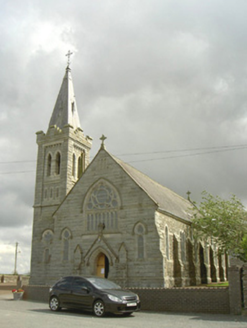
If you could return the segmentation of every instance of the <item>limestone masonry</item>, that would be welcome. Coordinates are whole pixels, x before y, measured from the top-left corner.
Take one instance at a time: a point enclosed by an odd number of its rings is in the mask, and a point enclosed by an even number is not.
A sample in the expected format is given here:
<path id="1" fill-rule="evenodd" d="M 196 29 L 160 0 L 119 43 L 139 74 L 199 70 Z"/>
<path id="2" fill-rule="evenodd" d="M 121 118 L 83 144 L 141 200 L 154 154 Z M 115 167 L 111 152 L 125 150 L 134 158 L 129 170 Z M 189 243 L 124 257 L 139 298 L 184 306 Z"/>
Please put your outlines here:
<path id="1" fill-rule="evenodd" d="M 50 285 L 62 276 L 74 274 L 83 275 L 96 275 L 110 279 L 123 286 L 134 287 L 166 287 L 196 285 L 213 281 L 226 280 L 227 257 L 218 254 L 217 245 L 194 242 L 189 211 L 192 203 L 159 184 L 134 168 L 118 159 L 105 149 L 105 136 L 101 138 L 102 142 L 101 147 L 90 164 L 89 155 L 93 140 L 84 134 L 80 125 L 70 68 L 67 67 L 46 134 L 42 131 L 37 132 L 38 151 L 34 208 L 30 285 Z"/>

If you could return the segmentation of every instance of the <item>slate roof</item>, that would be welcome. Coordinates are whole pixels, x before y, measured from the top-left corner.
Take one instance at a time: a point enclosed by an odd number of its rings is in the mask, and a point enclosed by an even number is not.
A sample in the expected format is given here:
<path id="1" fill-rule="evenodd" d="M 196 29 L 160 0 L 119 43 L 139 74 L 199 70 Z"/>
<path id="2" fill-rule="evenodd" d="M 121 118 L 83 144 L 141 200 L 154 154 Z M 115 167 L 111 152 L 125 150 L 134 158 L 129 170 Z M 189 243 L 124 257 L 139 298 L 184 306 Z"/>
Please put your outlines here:
<path id="1" fill-rule="evenodd" d="M 61 129 L 68 124 L 75 128 L 73 129 L 80 128 L 80 122 L 78 113 L 77 108 L 72 79 L 71 72 L 71 68 L 67 67 L 60 89 L 53 111 L 49 124 L 49 127 L 55 125 Z"/>
<path id="2" fill-rule="evenodd" d="M 153 180 L 149 177 L 123 161 L 108 153 L 112 157 L 114 161 L 118 163 L 122 168 L 137 184 L 141 189 L 145 191 L 150 198 L 157 204 L 159 210 L 171 215 L 190 222 L 189 210 L 192 206 L 191 202 Z"/>

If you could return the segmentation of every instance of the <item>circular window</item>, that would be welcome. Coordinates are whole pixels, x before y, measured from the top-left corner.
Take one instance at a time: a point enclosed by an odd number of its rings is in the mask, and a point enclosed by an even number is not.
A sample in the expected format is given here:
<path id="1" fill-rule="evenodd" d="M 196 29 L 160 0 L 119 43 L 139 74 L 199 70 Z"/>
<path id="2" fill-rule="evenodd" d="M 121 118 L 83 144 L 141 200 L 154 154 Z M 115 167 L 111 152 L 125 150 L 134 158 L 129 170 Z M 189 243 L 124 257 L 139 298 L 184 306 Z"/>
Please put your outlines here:
<path id="1" fill-rule="evenodd" d="M 118 200 L 116 192 L 111 188 L 107 185 L 102 183 L 93 189 L 86 205 L 88 210 L 93 210 L 97 209 L 100 210 L 104 209 L 117 208 L 118 206 Z"/>
<path id="2" fill-rule="evenodd" d="M 63 233 L 64 238 L 67 239 L 69 238 L 70 234 L 67 230 Z"/>

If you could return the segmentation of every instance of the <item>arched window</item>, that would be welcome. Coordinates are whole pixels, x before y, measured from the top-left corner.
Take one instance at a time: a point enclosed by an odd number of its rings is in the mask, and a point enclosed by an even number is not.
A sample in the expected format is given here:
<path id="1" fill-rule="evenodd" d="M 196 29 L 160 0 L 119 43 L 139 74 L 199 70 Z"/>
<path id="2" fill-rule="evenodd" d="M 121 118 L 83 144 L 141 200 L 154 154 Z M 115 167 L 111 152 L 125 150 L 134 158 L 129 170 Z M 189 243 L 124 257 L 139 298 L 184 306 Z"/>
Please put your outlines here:
<path id="1" fill-rule="evenodd" d="M 50 249 L 53 238 L 53 232 L 51 230 L 47 230 L 43 233 L 42 238 L 42 240 L 45 248 L 44 249 L 44 262 L 49 264 L 51 256 L 50 253 Z"/>
<path id="2" fill-rule="evenodd" d="M 69 239 L 71 238 L 71 234 L 69 230 L 67 229 L 65 229 L 62 235 L 63 245 L 63 261 L 68 261 L 69 259 Z"/>
<path id="3" fill-rule="evenodd" d="M 95 184 L 89 191 L 86 197 L 84 204 L 84 210 L 86 214 L 87 220 L 87 230 L 96 231 L 100 229 L 113 230 L 118 230 L 118 212 L 120 205 L 120 201 L 119 196 L 115 188 L 107 182 L 102 180 Z"/>
<path id="4" fill-rule="evenodd" d="M 47 160 L 47 176 L 50 176 L 51 174 L 51 170 L 52 158 L 51 154 L 49 154 Z"/>
<path id="5" fill-rule="evenodd" d="M 144 242 L 144 238 L 145 230 L 144 226 L 140 223 L 138 223 L 134 229 L 136 237 L 137 251 L 137 258 L 139 259 L 143 259 L 144 257 L 144 246 L 145 248 Z"/>
<path id="6" fill-rule="evenodd" d="M 59 152 L 57 152 L 56 157 L 56 163 L 55 172 L 58 176 L 60 173 L 61 160 L 61 156 Z"/>
<path id="7" fill-rule="evenodd" d="M 78 159 L 77 175 L 78 178 L 80 178 L 85 169 L 85 154 L 83 153 L 81 153 L 81 155 Z"/>
<path id="8" fill-rule="evenodd" d="M 184 232 L 180 232 L 180 245 L 181 255 L 181 259 L 184 263 L 186 260 L 186 241 Z"/>
<path id="9" fill-rule="evenodd" d="M 166 245 L 166 257 L 169 261 L 170 256 L 169 251 L 169 233 L 168 228 L 166 225 L 165 231 Z"/>
<path id="10" fill-rule="evenodd" d="M 78 159 L 77 171 L 77 175 L 78 179 L 81 177 L 82 173 L 82 160 L 81 155 Z"/>
<path id="11" fill-rule="evenodd" d="M 73 154 L 72 159 L 72 176 L 75 177 L 76 175 L 76 158 L 75 154 Z"/>
<path id="12" fill-rule="evenodd" d="M 44 243 L 49 244 L 52 242 L 53 238 L 53 232 L 50 230 L 46 230 L 43 234 L 42 238 L 44 242 Z"/>

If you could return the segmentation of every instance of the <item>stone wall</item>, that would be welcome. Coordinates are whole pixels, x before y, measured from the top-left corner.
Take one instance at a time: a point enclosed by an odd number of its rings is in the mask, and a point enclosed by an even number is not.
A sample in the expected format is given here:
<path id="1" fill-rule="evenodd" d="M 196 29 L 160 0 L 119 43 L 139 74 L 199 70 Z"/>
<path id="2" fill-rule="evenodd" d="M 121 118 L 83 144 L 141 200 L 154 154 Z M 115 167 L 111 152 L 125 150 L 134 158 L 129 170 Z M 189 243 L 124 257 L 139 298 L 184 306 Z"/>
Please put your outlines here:
<path id="1" fill-rule="evenodd" d="M 245 310 L 247 310 L 247 264 L 244 264 L 242 268 L 242 293 L 243 291 L 242 300 L 243 304 L 242 304 Z"/>
<path id="2" fill-rule="evenodd" d="M 207 313 L 230 313 L 229 296 L 229 288 L 203 288 L 191 288 L 149 289 L 145 288 L 141 289 L 132 289 L 130 290 L 138 294 L 141 300 L 141 306 L 142 310 L 149 311 L 174 312 L 184 312 Z"/>
<path id="3" fill-rule="evenodd" d="M 228 314 L 230 313 L 229 290 L 228 288 L 208 288 L 172 288 L 168 289 L 162 288 L 131 288 L 130 290 L 138 294 L 141 300 L 141 309 L 145 311 L 166 312 L 183 312 L 206 313 L 217 313 Z M 25 299 L 43 302 L 48 302 L 49 296 L 49 286 L 24 286 L 25 293 L 24 299 Z"/>
<path id="4" fill-rule="evenodd" d="M 241 284 L 241 269 L 237 266 L 232 266 L 228 269 L 229 289 L 229 294 L 231 313 L 234 314 L 241 314 L 242 310 L 242 303 Z"/>
<path id="5" fill-rule="evenodd" d="M 47 303 L 48 305 L 49 297 L 49 286 L 39 286 L 31 285 L 27 285 L 22 287 L 24 291 L 23 299 L 25 300 L 29 300 Z"/>
<path id="6" fill-rule="evenodd" d="M 7 274 L 1 274 L 1 283 L 12 284 L 14 285 L 17 284 L 18 275 L 11 274 L 13 275 Z"/>
<path id="7" fill-rule="evenodd" d="M 246 263 L 243 267 L 233 266 L 228 269 L 229 287 L 211 288 L 213 287 L 199 287 L 165 288 L 144 288 L 138 287 L 132 288 L 128 288 L 139 295 L 141 300 L 141 309 L 145 311 L 168 312 L 183 312 L 206 313 L 215 313 L 230 314 L 240 315 L 243 307 L 247 310 L 247 267 Z M 49 286 L 34 286 L 28 285 L 22 287 L 25 291 L 24 298 L 25 299 L 43 302 L 48 302 L 49 298 Z"/>
<path id="8" fill-rule="evenodd" d="M 0 280 L 1 284 L 10 284 L 14 286 L 20 285 L 19 286 L 30 284 L 29 283 L 29 276 L 25 275 L 6 274 L 0 274 Z"/>

